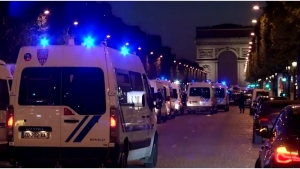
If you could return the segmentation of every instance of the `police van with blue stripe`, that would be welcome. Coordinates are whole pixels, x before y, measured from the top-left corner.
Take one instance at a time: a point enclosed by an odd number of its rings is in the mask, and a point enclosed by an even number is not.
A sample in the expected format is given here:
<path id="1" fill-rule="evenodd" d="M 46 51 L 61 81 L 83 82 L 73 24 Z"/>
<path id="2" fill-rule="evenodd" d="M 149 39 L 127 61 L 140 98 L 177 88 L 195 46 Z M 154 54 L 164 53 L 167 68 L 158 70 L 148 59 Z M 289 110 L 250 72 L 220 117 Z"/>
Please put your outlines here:
<path id="1" fill-rule="evenodd" d="M 153 109 L 153 101 L 148 80 L 141 61 L 138 56 L 128 53 L 128 49 L 120 51 L 109 48 L 104 45 L 96 46 L 89 41 L 81 45 L 75 45 L 71 38 L 69 45 L 55 46 L 47 45 L 22 47 L 18 56 L 10 98 L 11 104 L 8 108 L 7 122 L 8 126 L 7 133 L 8 138 L 10 163 L 16 166 L 49 165 L 58 167 L 71 166 L 90 165 L 96 167 L 117 167 L 126 168 L 130 162 L 140 161 L 147 167 L 155 167 L 157 162 L 157 152 L 158 133 L 155 113 Z"/>

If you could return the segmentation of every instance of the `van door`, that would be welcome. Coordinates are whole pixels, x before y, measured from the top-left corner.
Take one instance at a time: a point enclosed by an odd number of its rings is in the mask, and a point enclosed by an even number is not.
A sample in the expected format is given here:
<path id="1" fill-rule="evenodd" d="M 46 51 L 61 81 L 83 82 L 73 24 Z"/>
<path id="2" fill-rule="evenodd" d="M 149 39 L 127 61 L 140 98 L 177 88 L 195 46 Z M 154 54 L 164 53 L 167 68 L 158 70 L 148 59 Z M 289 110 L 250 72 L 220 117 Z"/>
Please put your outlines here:
<path id="1" fill-rule="evenodd" d="M 0 79 L 0 146 L 1 144 L 5 144 L 7 143 L 6 138 L 6 110 L 9 104 L 9 90 L 7 80 L 3 79 Z"/>
<path id="2" fill-rule="evenodd" d="M 106 87 L 107 82 L 104 70 L 98 67 L 62 67 L 62 85 L 61 106 L 62 115 L 60 120 L 61 124 L 61 158 L 96 158 L 97 154 L 91 153 L 91 147 L 96 152 L 97 148 L 108 147 L 110 124 L 109 125 L 110 113 L 106 110 L 110 110 L 105 101 L 109 98 L 106 94 Z"/>
<path id="3" fill-rule="evenodd" d="M 40 152 L 39 155 L 42 156 L 44 155 L 48 157 L 50 156 L 59 157 L 60 137 L 60 106 L 61 76 L 61 69 L 54 67 L 29 67 L 22 70 L 21 74 L 16 74 L 15 83 L 20 85 L 15 87 L 16 92 L 18 97 L 14 104 L 14 119 L 15 123 L 14 132 L 14 142 L 16 147 L 26 147 L 30 148 L 21 152 L 30 154 L 31 150 L 33 151 L 34 147 L 38 147 Z M 50 147 L 50 148 L 42 150 L 43 147 Z"/>

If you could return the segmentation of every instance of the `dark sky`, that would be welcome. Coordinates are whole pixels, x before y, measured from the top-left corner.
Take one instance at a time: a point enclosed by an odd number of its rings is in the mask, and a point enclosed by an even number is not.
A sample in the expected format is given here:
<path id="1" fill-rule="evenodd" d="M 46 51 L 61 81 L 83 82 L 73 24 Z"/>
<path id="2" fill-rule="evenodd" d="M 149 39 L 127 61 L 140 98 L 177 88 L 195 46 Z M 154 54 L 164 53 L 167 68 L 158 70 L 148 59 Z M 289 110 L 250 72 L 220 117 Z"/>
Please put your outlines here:
<path id="1" fill-rule="evenodd" d="M 260 6 L 264 6 L 265 2 L 235 2 L 213 1 L 207 2 L 201 1 L 181 2 L 177 1 L 169 2 L 159 2 L 153 1 L 145 2 L 141 1 L 129 2 L 115 2 L 110 2 L 112 6 L 113 14 L 123 19 L 126 24 L 140 26 L 141 29 L 147 33 L 161 35 L 163 44 L 171 47 L 173 52 L 177 55 L 178 58 L 185 58 L 195 62 L 196 54 L 196 49 L 193 41 L 196 33 L 195 32 L 197 26 L 210 26 L 225 23 L 229 23 L 245 25 L 250 25 L 252 18 L 256 18 L 259 16 L 259 12 L 251 10 L 253 5 L 260 4 Z"/>

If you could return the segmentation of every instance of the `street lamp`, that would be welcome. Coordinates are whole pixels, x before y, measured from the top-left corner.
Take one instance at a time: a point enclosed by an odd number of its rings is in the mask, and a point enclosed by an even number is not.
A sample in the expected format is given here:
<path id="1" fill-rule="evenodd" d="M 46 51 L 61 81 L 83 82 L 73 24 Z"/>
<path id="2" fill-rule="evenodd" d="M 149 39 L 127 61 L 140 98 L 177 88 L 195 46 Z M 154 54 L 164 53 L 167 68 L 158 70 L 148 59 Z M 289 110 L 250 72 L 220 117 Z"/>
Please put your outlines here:
<path id="1" fill-rule="evenodd" d="M 249 42 L 249 44 L 253 44 L 253 42 Z"/>
<path id="2" fill-rule="evenodd" d="M 153 52 L 150 52 L 151 55 L 153 55 Z"/>
<path id="3" fill-rule="evenodd" d="M 257 23 L 257 20 L 253 19 L 252 22 L 253 23 Z"/>
<path id="4" fill-rule="evenodd" d="M 141 47 L 138 47 L 138 50 L 141 50 Z"/>
<path id="5" fill-rule="evenodd" d="M 251 36 L 254 36 L 256 34 L 253 32 L 252 31 Z"/>
<path id="6" fill-rule="evenodd" d="M 161 58 L 164 56 L 160 55 L 160 59 Z"/>
<path id="7" fill-rule="evenodd" d="M 110 37 L 110 35 L 107 35 L 106 38 L 109 39 Z"/>
<path id="8" fill-rule="evenodd" d="M 127 42 L 126 45 L 127 46 L 130 44 Z"/>
<path id="9" fill-rule="evenodd" d="M 249 46 L 249 50 L 250 49 L 253 47 Z"/>
<path id="10" fill-rule="evenodd" d="M 51 12 L 49 10 L 45 10 L 44 13 L 46 15 L 47 15 Z"/>
<path id="11" fill-rule="evenodd" d="M 296 94 L 297 87 L 296 87 L 298 83 L 298 81 L 296 79 L 296 72 L 297 62 L 293 61 L 295 62 L 292 62 L 293 72 L 293 88 L 294 92 L 293 90 L 294 100 L 298 99 L 297 98 L 297 94 L 296 96 L 297 92 Z"/>
<path id="12" fill-rule="evenodd" d="M 78 22 L 77 21 L 74 21 L 73 25 L 76 25 L 74 26 L 78 25 Z"/>
<path id="13" fill-rule="evenodd" d="M 259 6 L 255 5 L 256 6 L 253 6 L 254 11 L 255 10 L 259 10 L 260 9 Z"/>

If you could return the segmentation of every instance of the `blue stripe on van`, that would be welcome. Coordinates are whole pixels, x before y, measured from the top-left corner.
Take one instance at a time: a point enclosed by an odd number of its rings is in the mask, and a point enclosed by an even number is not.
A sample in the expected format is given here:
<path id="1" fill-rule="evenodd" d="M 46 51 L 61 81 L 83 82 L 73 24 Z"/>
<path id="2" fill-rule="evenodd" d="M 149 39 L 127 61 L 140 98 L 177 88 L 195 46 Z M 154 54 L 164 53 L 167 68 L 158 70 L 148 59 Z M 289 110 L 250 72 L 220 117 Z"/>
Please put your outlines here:
<path id="1" fill-rule="evenodd" d="M 85 116 L 83 119 L 77 126 L 69 136 L 66 140 L 65 142 L 69 142 L 72 138 L 77 132 L 87 119 L 89 116 Z"/>
<path id="2" fill-rule="evenodd" d="M 97 123 L 101 116 L 97 115 L 98 116 L 93 116 L 90 120 L 78 135 L 73 142 L 81 142 L 86 136 L 90 131 L 96 123 Z"/>

